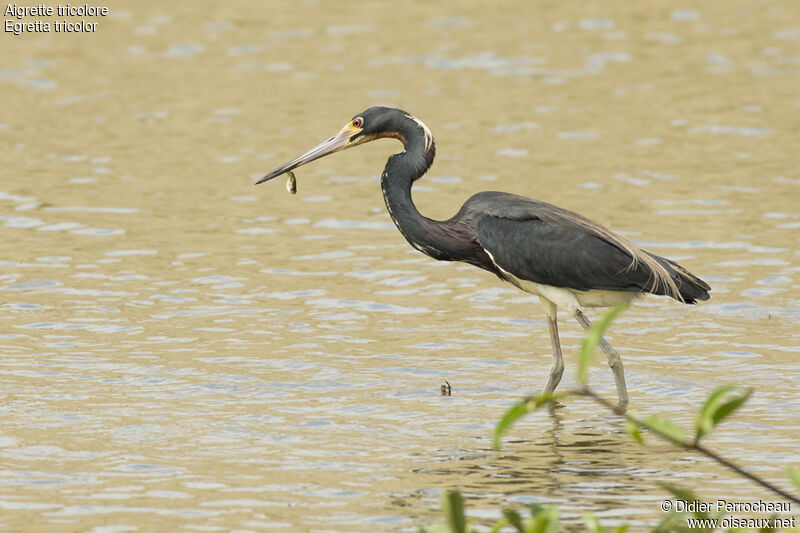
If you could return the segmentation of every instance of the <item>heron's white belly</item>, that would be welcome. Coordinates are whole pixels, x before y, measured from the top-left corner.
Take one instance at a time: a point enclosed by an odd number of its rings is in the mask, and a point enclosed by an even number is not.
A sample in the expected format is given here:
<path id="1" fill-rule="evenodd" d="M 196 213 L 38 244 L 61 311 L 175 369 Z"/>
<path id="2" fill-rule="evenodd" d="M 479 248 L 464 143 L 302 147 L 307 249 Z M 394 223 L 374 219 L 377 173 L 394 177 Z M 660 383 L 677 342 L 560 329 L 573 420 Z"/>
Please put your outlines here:
<path id="1" fill-rule="evenodd" d="M 610 307 L 631 302 L 642 294 L 633 292 L 591 289 L 587 291 L 582 291 L 566 288 L 556 287 L 520 279 L 512 276 L 515 282 L 522 290 L 539 296 L 545 311 L 554 319 L 557 308 L 563 310 L 574 316 L 577 310 L 587 307 Z"/>
<path id="2" fill-rule="evenodd" d="M 555 319 L 557 310 L 560 309 L 566 311 L 572 316 L 576 316 L 576 312 L 585 307 L 608 307 L 629 303 L 643 294 L 634 292 L 591 289 L 587 291 L 583 291 L 543 284 L 521 279 L 515 276 L 498 265 L 490 252 L 486 249 L 486 252 L 495 264 L 513 284 L 525 291 L 538 296 L 545 311 L 551 319 Z"/>

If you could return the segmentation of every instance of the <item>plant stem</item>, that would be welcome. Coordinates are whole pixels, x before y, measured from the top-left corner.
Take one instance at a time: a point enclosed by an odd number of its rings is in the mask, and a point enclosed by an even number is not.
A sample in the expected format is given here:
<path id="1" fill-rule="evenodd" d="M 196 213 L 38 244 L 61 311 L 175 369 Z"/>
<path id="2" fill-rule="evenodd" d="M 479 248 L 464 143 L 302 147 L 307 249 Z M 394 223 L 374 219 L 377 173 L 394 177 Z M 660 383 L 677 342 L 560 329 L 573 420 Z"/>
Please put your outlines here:
<path id="1" fill-rule="evenodd" d="M 733 462 L 721 456 L 698 443 L 675 439 L 670 436 L 659 432 L 654 432 L 661 437 L 684 449 L 696 451 L 763 487 L 787 500 L 800 504 L 800 499 L 788 493 L 765 480 L 744 470 Z M 638 427 L 652 430 L 645 425 L 635 417 L 629 414 L 620 413 L 615 405 L 606 399 L 602 397 L 587 387 L 577 390 L 577 394 L 589 397 L 598 403 L 606 407 L 612 411 L 637 425 Z"/>
<path id="2" fill-rule="evenodd" d="M 800 499 L 790 494 L 753 474 L 746 471 L 726 458 L 722 457 L 705 447 L 699 444 L 692 444 L 687 448 L 695 450 L 701 453 L 756 483 L 769 490 L 777 494 L 787 500 L 800 504 Z"/>

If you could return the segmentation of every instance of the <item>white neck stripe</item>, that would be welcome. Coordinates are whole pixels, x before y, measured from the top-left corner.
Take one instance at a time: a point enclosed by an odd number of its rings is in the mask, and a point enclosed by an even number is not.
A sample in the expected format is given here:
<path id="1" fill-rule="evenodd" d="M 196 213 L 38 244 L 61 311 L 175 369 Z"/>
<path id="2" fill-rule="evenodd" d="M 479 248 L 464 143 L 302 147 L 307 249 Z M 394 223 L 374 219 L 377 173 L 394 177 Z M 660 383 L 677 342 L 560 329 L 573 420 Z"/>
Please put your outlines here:
<path id="1" fill-rule="evenodd" d="M 425 139 L 425 151 L 427 152 L 430 148 L 433 141 L 433 137 L 430 131 L 426 125 L 422 121 L 415 117 L 409 114 L 406 114 L 407 117 L 414 121 L 420 126 L 424 133 Z"/>

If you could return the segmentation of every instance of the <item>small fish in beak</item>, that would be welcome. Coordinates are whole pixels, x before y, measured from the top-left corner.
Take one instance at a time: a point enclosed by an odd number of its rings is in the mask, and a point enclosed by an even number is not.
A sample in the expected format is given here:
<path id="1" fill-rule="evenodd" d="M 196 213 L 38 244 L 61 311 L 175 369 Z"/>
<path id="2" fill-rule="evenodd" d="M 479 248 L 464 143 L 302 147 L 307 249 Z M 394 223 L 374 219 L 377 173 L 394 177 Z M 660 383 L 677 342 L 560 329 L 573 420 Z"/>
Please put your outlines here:
<path id="1" fill-rule="evenodd" d="M 286 188 L 289 193 L 293 194 L 297 194 L 297 186 L 296 177 L 293 171 L 289 170 L 291 171 L 287 171 L 287 175 Z"/>

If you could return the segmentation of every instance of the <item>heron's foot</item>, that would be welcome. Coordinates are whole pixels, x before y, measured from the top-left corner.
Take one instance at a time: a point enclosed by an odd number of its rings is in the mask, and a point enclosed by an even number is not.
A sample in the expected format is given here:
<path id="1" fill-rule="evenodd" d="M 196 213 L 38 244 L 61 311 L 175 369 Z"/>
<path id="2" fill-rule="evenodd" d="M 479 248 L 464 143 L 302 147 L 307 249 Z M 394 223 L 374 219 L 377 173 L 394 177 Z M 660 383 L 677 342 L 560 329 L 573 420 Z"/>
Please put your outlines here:
<path id="1" fill-rule="evenodd" d="M 623 415 L 626 413 L 628 405 L 628 398 L 626 397 L 624 398 L 620 398 L 618 404 L 614 409 L 614 412 L 619 415 Z"/>
<path id="2" fill-rule="evenodd" d="M 615 383 L 618 395 L 618 404 L 614 411 L 618 414 L 623 414 L 626 412 L 629 400 L 627 390 L 622 363 L 615 351 L 609 346 L 610 350 L 609 357 L 609 361 L 615 381 Z"/>
<path id="3" fill-rule="evenodd" d="M 552 394 L 560 382 L 564 371 L 564 367 L 556 319 L 548 316 L 548 323 L 553 352 L 553 358 L 547 383 L 544 390 L 543 394 Z"/>
<path id="4" fill-rule="evenodd" d="M 608 362 L 613 374 L 618 395 L 619 400 L 618 405 L 614 409 L 617 414 L 625 414 L 628 404 L 628 397 L 622 361 L 617 351 L 602 337 L 599 339 L 599 346 L 606 355 Z M 578 322 L 588 331 L 591 327 L 591 323 L 587 317 L 579 310 L 574 314 Z"/>
<path id="5" fill-rule="evenodd" d="M 546 385 L 543 391 L 543 394 L 552 394 L 555 390 L 560 382 L 563 374 L 564 368 L 563 364 L 560 360 L 556 360 L 551 368 L 548 380 Z"/>

